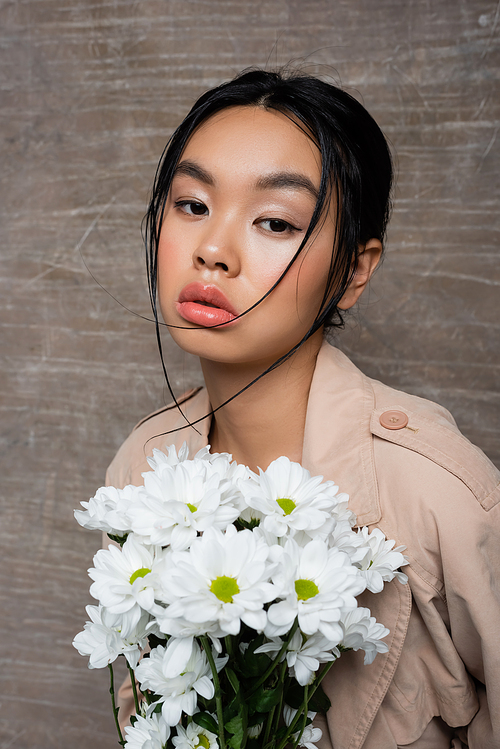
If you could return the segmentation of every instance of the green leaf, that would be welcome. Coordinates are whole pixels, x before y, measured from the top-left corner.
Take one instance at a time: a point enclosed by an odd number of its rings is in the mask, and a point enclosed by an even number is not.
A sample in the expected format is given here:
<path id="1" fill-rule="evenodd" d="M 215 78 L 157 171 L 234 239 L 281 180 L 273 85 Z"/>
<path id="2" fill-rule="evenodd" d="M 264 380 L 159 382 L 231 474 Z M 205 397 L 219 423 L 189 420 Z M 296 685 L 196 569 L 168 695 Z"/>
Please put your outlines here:
<path id="1" fill-rule="evenodd" d="M 215 734 L 218 734 L 218 725 L 214 718 L 210 714 L 202 712 L 198 712 L 193 715 L 192 718 L 195 723 L 201 727 Z"/>
<path id="2" fill-rule="evenodd" d="M 264 722 L 268 716 L 267 715 L 267 714 L 255 712 L 256 713 L 254 713 L 248 717 L 248 727 L 253 727 L 260 724 Z"/>
<path id="3" fill-rule="evenodd" d="M 260 636 L 251 641 L 243 656 L 243 670 L 245 677 L 259 677 L 269 668 L 271 657 L 267 654 L 261 653 L 255 654 L 255 649 L 261 646 L 264 641 L 264 636 L 260 634 Z"/>
<path id="4" fill-rule="evenodd" d="M 324 714 L 328 711 L 331 706 L 331 701 L 325 693 L 321 685 L 319 685 L 314 694 L 308 701 L 308 710 L 315 712 L 319 712 Z"/>
<path id="5" fill-rule="evenodd" d="M 274 689 L 265 689 L 264 687 L 260 687 L 248 700 L 248 707 L 253 711 L 264 713 L 269 712 L 280 700 L 283 686 L 280 682 Z"/>
<path id="6" fill-rule="evenodd" d="M 113 534 L 107 533 L 108 537 L 111 540 L 117 543 L 122 547 L 126 540 L 127 539 L 128 533 L 122 536 Z"/>
<path id="7" fill-rule="evenodd" d="M 304 687 L 300 686 L 295 680 L 293 680 L 286 691 L 285 696 L 285 702 L 291 707 L 295 709 L 299 709 L 303 705 L 305 692 Z"/>
<path id="8" fill-rule="evenodd" d="M 242 697 L 241 692 L 232 698 L 228 705 L 225 707 L 223 712 L 224 716 L 224 724 L 229 721 L 231 721 L 234 717 L 240 713 L 243 708 L 247 709 L 246 708 L 242 701 Z"/>
<path id="9" fill-rule="evenodd" d="M 316 712 L 326 713 L 331 706 L 331 702 L 323 690 L 322 686 L 320 684 L 313 695 L 308 699 L 308 710 Z M 303 705 L 304 699 L 305 689 L 294 680 L 286 691 L 285 698 L 286 703 L 293 708 L 298 709 Z M 314 682 L 310 687 L 310 688 L 314 687 Z"/>
<path id="10" fill-rule="evenodd" d="M 226 744 L 232 749 L 240 749 L 244 738 L 245 730 L 245 723 L 244 716 L 240 714 L 234 717 L 232 720 L 225 724 L 225 728 L 227 732 L 233 734 Z"/>
<path id="11" fill-rule="evenodd" d="M 148 637 L 148 642 L 151 650 L 158 646 L 158 645 L 165 646 L 167 642 L 167 638 L 162 637 L 158 637 L 158 636 L 154 634 L 150 634 L 146 637 Z"/>
<path id="12" fill-rule="evenodd" d="M 227 667 L 223 670 L 228 679 L 236 695 L 240 692 L 240 685 L 237 677 L 234 671 L 231 668 Z"/>

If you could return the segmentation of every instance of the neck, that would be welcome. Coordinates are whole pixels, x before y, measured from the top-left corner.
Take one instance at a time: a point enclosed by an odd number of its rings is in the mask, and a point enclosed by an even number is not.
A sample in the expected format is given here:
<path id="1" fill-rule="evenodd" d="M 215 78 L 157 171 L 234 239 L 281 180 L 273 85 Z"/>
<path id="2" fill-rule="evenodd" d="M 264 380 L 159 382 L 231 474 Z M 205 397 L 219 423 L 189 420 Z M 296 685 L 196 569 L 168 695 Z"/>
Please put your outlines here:
<path id="1" fill-rule="evenodd" d="M 301 462 L 308 397 L 317 357 L 322 340 L 322 334 L 319 330 L 288 360 L 240 394 L 214 414 L 209 437 L 212 452 L 229 452 L 237 462 L 245 464 L 255 471 L 259 467 L 265 470 L 273 460 L 284 454 L 294 461 Z M 268 365 L 258 362 L 235 365 L 205 360 L 200 360 L 212 408 L 216 409 L 260 375 Z"/>

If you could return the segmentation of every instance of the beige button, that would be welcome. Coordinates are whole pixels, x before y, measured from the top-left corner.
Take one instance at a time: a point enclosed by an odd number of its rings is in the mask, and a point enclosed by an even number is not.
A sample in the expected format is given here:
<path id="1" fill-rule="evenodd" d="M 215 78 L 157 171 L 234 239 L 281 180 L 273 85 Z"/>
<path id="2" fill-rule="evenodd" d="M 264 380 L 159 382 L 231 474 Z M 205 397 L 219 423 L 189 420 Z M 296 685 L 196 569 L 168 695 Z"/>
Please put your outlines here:
<path id="1" fill-rule="evenodd" d="M 385 428 L 391 430 L 398 430 L 404 428 L 408 423 L 408 419 L 407 415 L 403 412 L 396 410 L 385 411 L 380 417 L 379 420 L 381 425 Z"/>

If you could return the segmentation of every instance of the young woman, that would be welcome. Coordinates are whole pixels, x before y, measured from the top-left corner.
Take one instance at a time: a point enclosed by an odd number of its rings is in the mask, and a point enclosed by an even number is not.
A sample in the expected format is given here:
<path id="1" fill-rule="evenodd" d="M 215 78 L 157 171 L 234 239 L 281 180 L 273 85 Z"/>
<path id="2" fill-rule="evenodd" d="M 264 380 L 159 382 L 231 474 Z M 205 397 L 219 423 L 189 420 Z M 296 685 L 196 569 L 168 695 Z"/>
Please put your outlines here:
<path id="1" fill-rule="evenodd" d="M 157 319 L 157 301 L 173 339 L 186 351 L 199 355 L 207 388 L 190 393 L 139 423 L 110 466 L 107 479 L 110 485 L 140 484 L 153 448 L 188 442 L 191 455 L 206 444 L 257 470 L 283 454 L 348 491 L 359 525 L 376 526 L 407 549 L 409 585 L 392 582 L 381 595 L 363 594 L 362 601 L 389 630 L 389 650 L 364 667 L 362 653 L 347 653 L 330 672 L 325 687 L 333 705 L 323 724 L 323 747 L 381 749 L 409 746 L 418 749 L 500 747 L 500 591 L 498 586 L 500 509 L 499 474 L 484 455 L 459 434 L 451 416 L 440 406 L 392 389 L 364 376 L 344 355 L 324 341 L 324 330 L 341 323 L 343 312 L 355 304 L 380 260 L 389 210 L 392 169 L 387 143 L 375 122 L 358 102 L 337 88 L 314 78 L 253 70 L 201 96 L 173 136 L 162 157 L 147 218 L 151 302 Z"/>

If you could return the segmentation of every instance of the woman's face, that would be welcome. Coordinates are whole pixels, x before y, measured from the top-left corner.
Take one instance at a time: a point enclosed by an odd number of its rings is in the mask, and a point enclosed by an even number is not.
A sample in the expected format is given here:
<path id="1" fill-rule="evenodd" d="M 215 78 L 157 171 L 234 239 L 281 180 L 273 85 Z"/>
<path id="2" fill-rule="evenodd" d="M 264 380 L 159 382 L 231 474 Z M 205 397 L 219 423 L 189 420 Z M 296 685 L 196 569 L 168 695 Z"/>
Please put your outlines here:
<path id="1" fill-rule="evenodd" d="M 264 301 L 242 318 L 234 319 L 261 299 L 281 275 L 302 241 L 314 211 L 321 172 L 320 154 L 313 141 L 283 114 L 254 107 L 233 107 L 214 115 L 195 131 L 182 154 L 166 204 L 158 250 L 158 283 L 161 312 L 166 323 L 188 329 L 170 328 L 172 337 L 183 349 L 204 359 L 234 364 L 257 363 L 269 365 L 300 341 L 317 316 L 325 290 L 334 241 L 334 223 L 332 210 L 280 283 Z M 231 321 L 219 327 L 209 327 L 225 321 Z"/>

